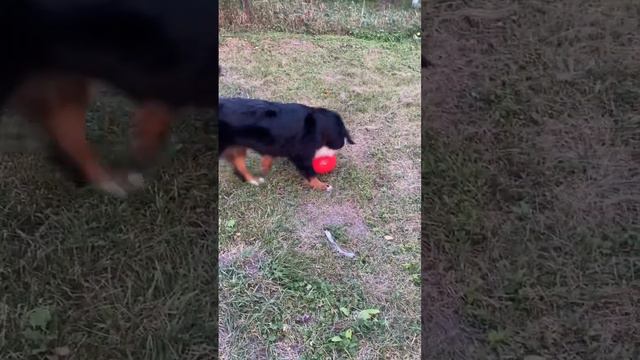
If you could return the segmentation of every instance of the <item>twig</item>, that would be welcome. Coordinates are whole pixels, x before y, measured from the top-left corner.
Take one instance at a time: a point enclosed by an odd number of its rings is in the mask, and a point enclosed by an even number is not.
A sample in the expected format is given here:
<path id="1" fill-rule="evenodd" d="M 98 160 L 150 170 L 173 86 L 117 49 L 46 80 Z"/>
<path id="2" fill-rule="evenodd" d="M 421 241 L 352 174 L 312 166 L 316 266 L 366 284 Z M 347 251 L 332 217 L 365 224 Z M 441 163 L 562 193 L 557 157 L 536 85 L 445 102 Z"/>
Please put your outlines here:
<path id="1" fill-rule="evenodd" d="M 329 242 L 336 251 L 342 255 L 350 258 L 354 258 L 356 256 L 354 253 L 343 250 L 335 241 L 329 231 L 325 230 L 325 234 Z"/>

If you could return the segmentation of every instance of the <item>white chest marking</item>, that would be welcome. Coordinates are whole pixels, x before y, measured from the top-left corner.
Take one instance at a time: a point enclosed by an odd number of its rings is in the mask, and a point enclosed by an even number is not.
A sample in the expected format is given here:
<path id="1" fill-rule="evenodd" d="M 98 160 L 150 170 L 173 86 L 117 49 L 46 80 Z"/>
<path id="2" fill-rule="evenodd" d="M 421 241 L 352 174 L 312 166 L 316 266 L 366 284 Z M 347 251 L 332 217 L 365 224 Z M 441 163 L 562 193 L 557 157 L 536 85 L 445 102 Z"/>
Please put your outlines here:
<path id="1" fill-rule="evenodd" d="M 328 156 L 333 156 L 335 155 L 337 151 L 329 148 L 325 146 L 323 146 L 315 152 L 314 158 Z"/>

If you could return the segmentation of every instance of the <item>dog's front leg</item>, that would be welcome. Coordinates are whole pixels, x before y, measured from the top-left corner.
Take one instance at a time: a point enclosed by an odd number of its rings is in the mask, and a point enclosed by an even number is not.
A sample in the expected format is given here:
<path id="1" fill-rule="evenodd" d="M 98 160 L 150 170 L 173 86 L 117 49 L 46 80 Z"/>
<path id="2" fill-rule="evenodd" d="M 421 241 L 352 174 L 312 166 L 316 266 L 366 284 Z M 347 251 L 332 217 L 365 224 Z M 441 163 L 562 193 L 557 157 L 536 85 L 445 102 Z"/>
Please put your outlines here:
<path id="1" fill-rule="evenodd" d="M 118 177 L 101 164 L 97 155 L 87 141 L 86 132 L 86 109 L 90 101 L 89 84 L 86 78 L 67 76 L 41 75 L 27 80 L 16 93 L 15 102 L 19 112 L 29 120 L 42 126 L 53 143 L 56 158 L 74 178 L 75 182 L 79 185 L 88 183 L 97 188 L 112 195 L 124 198 L 127 194 L 127 189 L 135 186 L 131 180 L 130 174 Z"/>
<path id="2" fill-rule="evenodd" d="M 161 149 L 166 143 L 171 130 L 171 126 L 174 116 L 173 110 L 167 106 L 159 103 L 151 102 L 145 102 L 135 111 L 132 141 L 133 154 L 138 165 L 141 169 L 149 166 L 152 162 L 156 161 Z"/>
<path id="3" fill-rule="evenodd" d="M 299 171 L 305 178 L 310 186 L 315 190 L 326 191 L 331 191 L 333 187 L 329 184 L 321 181 L 317 178 L 317 174 L 314 170 L 312 164 L 312 160 L 309 158 L 296 157 L 298 158 L 292 158 L 290 159 L 294 164 Z"/>

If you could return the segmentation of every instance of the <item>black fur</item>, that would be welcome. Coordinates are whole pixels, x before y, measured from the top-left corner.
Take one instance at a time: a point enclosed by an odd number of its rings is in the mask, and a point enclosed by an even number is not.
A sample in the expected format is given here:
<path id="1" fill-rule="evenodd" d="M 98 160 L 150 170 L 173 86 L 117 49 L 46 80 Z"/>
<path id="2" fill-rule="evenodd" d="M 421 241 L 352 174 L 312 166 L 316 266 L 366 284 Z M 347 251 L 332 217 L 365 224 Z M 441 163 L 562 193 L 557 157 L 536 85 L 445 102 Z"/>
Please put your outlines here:
<path id="1" fill-rule="evenodd" d="M 229 148 L 236 146 L 249 148 L 263 155 L 268 155 L 274 157 L 284 157 L 290 160 L 307 180 L 317 175 L 312 166 L 312 161 L 316 151 L 324 146 L 337 150 L 341 149 L 345 144 L 345 139 L 350 145 L 354 143 L 340 115 L 333 111 L 322 108 L 316 108 L 294 103 L 279 103 L 253 99 L 233 98 L 219 98 L 219 155 Z"/>
<path id="2" fill-rule="evenodd" d="M 217 113 L 217 89 L 220 70 L 218 64 L 218 0 L 1 0 L 0 5 L 0 108 L 28 79 L 55 74 L 61 79 L 69 76 L 101 81 L 116 87 L 133 100 L 139 102 L 159 102 L 174 110 L 189 106 L 210 109 Z M 77 165 L 54 143 L 52 157 L 80 184 L 84 181 Z M 209 129 L 216 121 L 206 121 L 204 125 Z"/>
<path id="3" fill-rule="evenodd" d="M 159 101 L 174 107 L 193 106 L 214 109 L 217 104 L 218 65 L 218 0 L 3 0 L 0 4 L 0 43 L 3 47 L 0 59 L 0 107 L 26 77 L 36 74 L 56 72 L 95 78 L 114 85 L 136 101 Z"/>

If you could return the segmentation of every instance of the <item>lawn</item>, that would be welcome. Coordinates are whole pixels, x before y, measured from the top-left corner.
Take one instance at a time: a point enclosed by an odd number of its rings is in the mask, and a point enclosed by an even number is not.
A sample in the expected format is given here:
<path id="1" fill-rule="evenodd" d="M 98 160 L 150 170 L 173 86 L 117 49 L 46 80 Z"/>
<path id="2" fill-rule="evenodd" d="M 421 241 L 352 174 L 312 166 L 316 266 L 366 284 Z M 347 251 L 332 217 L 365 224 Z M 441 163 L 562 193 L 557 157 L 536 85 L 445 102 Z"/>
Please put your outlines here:
<path id="1" fill-rule="evenodd" d="M 296 102 L 329 108 L 340 112 L 356 143 L 340 151 L 337 171 L 321 178 L 335 187 L 331 193 L 311 191 L 291 164 L 278 159 L 265 184 L 258 187 L 240 182 L 227 163 L 221 163 L 219 171 L 220 195 L 219 234 L 220 316 L 220 355 L 222 359 L 323 359 L 327 358 L 390 359 L 418 359 L 420 347 L 419 237 L 420 233 L 420 43 L 409 38 L 399 41 L 367 40 L 349 36 L 321 35 L 296 35 L 280 33 L 222 33 L 220 47 L 221 95 Z M 329 230 L 343 248 L 357 253 L 355 260 L 338 255 L 325 240 L 324 230 Z M 254 153 L 250 158 L 249 166 L 255 173 L 260 168 Z"/>
<path id="2" fill-rule="evenodd" d="M 423 337 L 424 355 L 427 359 L 603 359 L 637 359 L 640 355 L 640 178 L 639 63 L 638 2 L 630 0 L 606 1 L 431 1 L 423 16 L 425 32 L 424 53 L 434 65 L 423 72 L 424 119 L 423 136 L 423 294 L 425 301 Z"/>
<path id="3" fill-rule="evenodd" d="M 78 190 L 50 165 L 41 146 L 34 134 L 8 113 L 0 123 L 0 223 L 0 358 L 8 359 L 68 359 L 213 359 L 216 352 L 217 310 L 216 306 L 215 217 L 216 212 L 215 165 L 214 140 L 203 134 L 201 121 L 190 121 L 206 114 L 185 113 L 178 124 L 171 150 L 152 176 L 146 189 L 123 202 L 88 189 Z M 88 126 L 91 138 L 111 160 L 121 159 L 131 106 L 126 100 L 106 90 L 96 100 L 88 114 Z"/>

